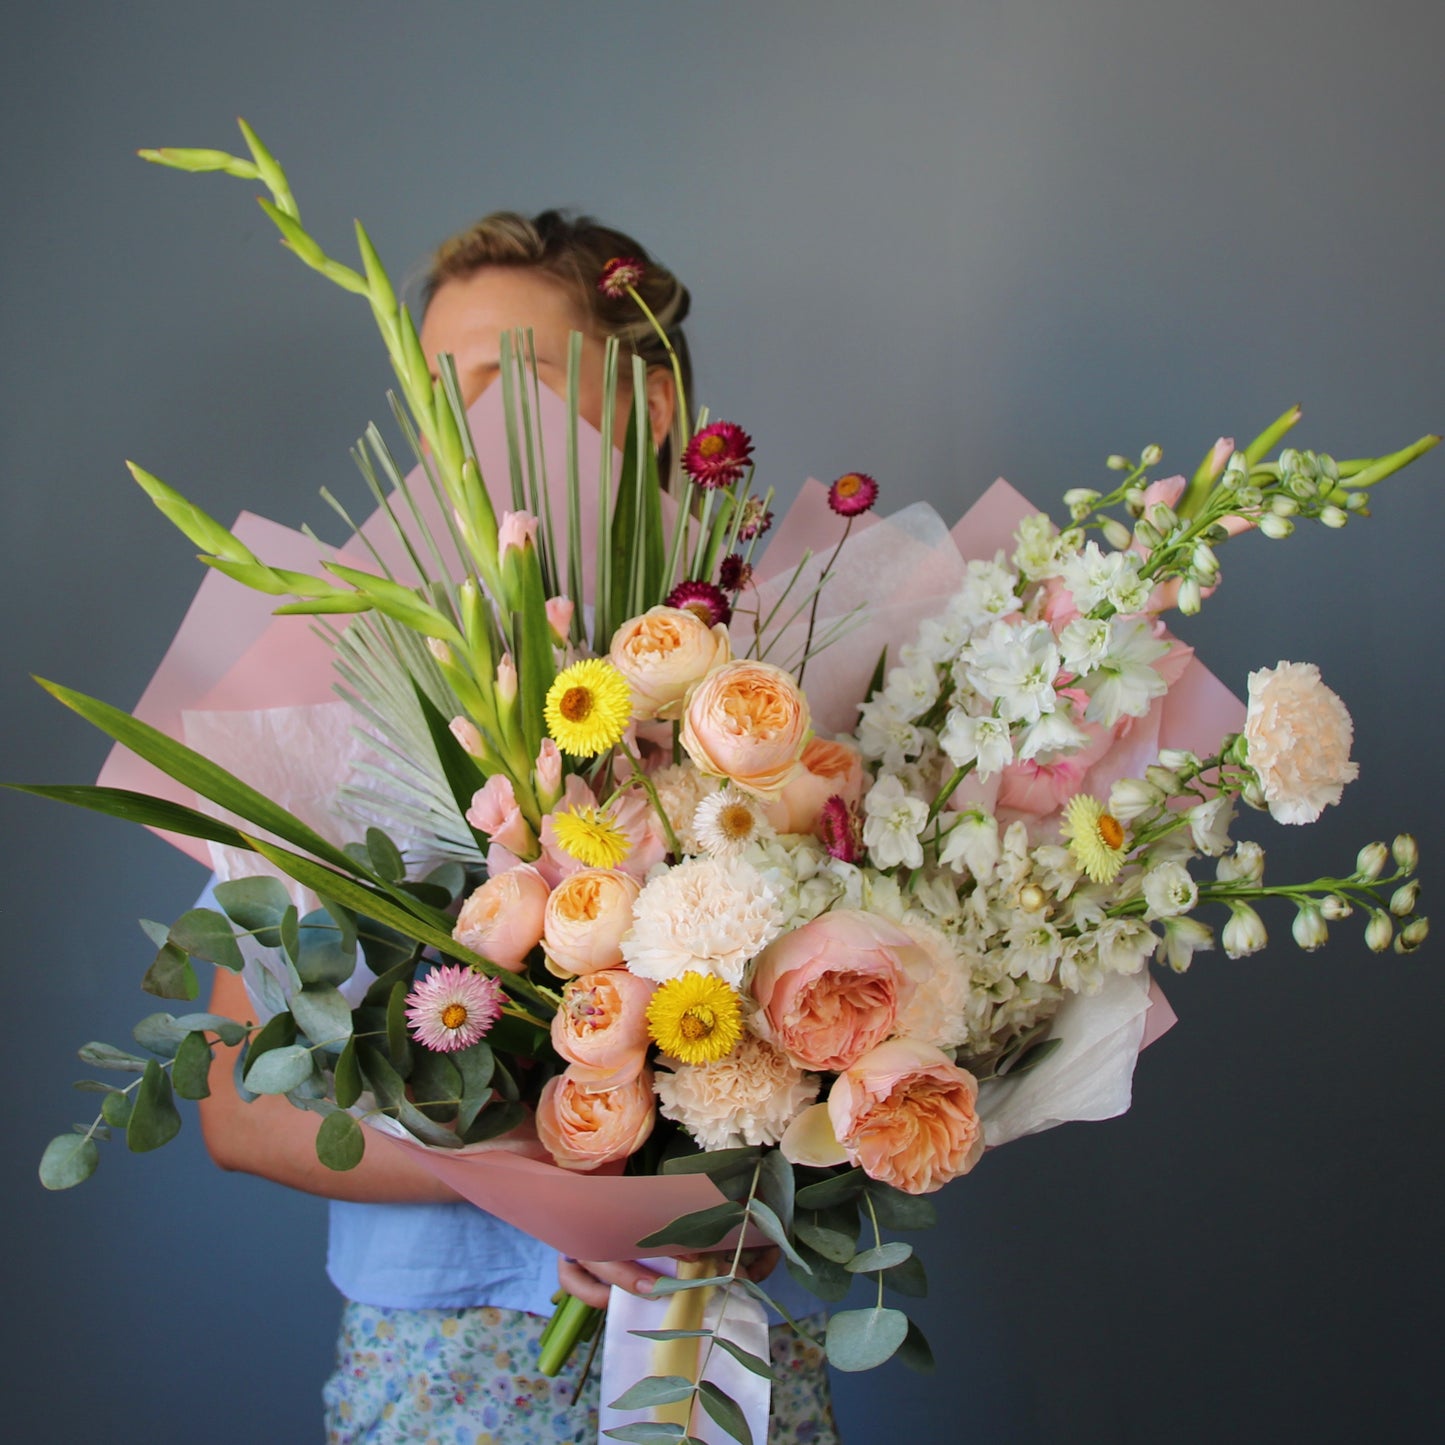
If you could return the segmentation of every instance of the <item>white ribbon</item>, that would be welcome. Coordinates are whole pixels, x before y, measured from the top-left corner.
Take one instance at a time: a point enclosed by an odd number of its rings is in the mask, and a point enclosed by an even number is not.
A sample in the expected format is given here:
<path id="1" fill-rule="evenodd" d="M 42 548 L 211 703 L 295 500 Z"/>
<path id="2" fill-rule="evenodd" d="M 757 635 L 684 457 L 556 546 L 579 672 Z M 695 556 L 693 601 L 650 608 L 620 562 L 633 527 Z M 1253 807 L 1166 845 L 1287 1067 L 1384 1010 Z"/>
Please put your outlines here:
<path id="1" fill-rule="evenodd" d="M 613 1287 L 606 1317 L 600 1389 L 599 1431 L 657 1418 L 652 1410 L 619 1411 L 610 1404 L 641 1379 L 658 1372 L 653 1360 L 659 1343 L 632 1335 L 633 1330 L 659 1330 L 672 1327 L 664 1323 L 675 1294 L 648 1300 Z M 765 1360 L 769 1358 L 768 1324 L 764 1308 L 753 1296 L 738 1288 L 728 1294 L 720 1326 L 719 1313 L 723 1303 L 723 1287 L 710 1288 L 701 1328 L 716 1329 L 721 1336 L 751 1354 Z M 712 1349 L 704 1377 L 736 1401 L 743 1411 L 756 1445 L 768 1439 L 771 1381 L 743 1367 L 725 1349 Z M 694 1410 L 689 1434 L 708 1445 L 733 1445 L 732 1439 L 698 1404 Z M 661 1273 L 675 1274 L 676 1260 L 649 1259 L 641 1262 Z M 602 1436 L 599 1445 L 613 1445 Z M 694 1342 L 707 1349 L 705 1339 Z"/>

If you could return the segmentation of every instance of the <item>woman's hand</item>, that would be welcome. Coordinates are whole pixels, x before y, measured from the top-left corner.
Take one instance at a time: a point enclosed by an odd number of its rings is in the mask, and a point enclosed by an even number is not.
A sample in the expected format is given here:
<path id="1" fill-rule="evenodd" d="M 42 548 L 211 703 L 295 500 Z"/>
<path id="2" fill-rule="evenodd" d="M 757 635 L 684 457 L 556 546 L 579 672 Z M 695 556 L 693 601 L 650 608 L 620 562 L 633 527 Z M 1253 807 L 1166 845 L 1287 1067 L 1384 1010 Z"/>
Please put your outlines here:
<path id="1" fill-rule="evenodd" d="M 558 1276 L 562 1289 L 594 1308 L 605 1308 L 608 1303 L 610 1287 L 615 1286 L 643 1298 L 650 1298 L 656 1280 L 664 1276 L 636 1261 L 578 1261 L 565 1258 L 559 1259 Z M 777 1265 L 781 1251 L 775 1246 L 743 1250 L 740 1273 L 754 1282 L 763 1282 Z M 715 1254 L 721 1266 L 731 1255 Z M 699 1259 L 706 1256 L 693 1253 L 682 1258 Z"/>

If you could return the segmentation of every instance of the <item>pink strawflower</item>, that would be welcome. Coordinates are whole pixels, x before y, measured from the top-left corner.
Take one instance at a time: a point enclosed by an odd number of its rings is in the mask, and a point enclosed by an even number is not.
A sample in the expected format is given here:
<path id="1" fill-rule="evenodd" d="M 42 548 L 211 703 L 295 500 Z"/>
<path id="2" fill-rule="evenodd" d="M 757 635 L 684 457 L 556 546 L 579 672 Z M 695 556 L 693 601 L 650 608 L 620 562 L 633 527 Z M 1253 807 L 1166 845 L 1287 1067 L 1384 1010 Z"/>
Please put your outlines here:
<path id="1" fill-rule="evenodd" d="M 683 468 L 694 482 L 705 489 L 715 489 L 733 484 L 741 478 L 752 457 L 752 441 L 749 435 L 739 427 L 729 422 L 715 422 L 701 429 L 690 440 L 683 454 Z"/>
<path id="2" fill-rule="evenodd" d="M 850 518 L 868 511 L 874 504 L 878 495 L 878 485 L 872 477 L 862 473 L 849 473 L 837 479 L 829 488 L 828 501 L 830 508 L 839 515 Z"/>
<path id="3" fill-rule="evenodd" d="M 665 600 L 665 606 L 691 611 L 709 628 L 722 624 L 726 625 L 731 619 L 731 608 L 722 590 L 713 584 L 701 581 L 684 581 L 676 586 Z"/>
<path id="4" fill-rule="evenodd" d="M 750 541 L 765 534 L 771 527 L 774 519 L 772 511 L 767 509 L 762 499 L 757 497 L 749 497 L 744 504 L 738 535 L 741 540 Z"/>
<path id="5" fill-rule="evenodd" d="M 406 1018 L 413 1038 L 432 1051 L 451 1052 L 467 1048 L 485 1035 L 500 1016 L 502 1009 L 502 990 L 497 980 L 459 966 L 449 965 L 435 969 L 413 987 L 407 997 Z"/>
<path id="6" fill-rule="evenodd" d="M 864 855 L 861 824 L 857 811 L 840 795 L 834 794 L 824 802 L 818 816 L 817 829 L 827 851 L 833 857 L 848 863 L 858 863 Z"/>
<path id="7" fill-rule="evenodd" d="M 609 299 L 619 299 L 627 294 L 628 289 L 638 285 L 645 273 L 645 265 L 639 258 L 627 256 L 610 258 L 602 269 L 597 284 L 598 290 Z"/>
<path id="8" fill-rule="evenodd" d="M 737 593 L 750 583 L 753 570 L 751 564 L 747 563 L 740 554 L 733 553 L 725 557 L 719 566 L 719 585 L 724 592 Z"/>

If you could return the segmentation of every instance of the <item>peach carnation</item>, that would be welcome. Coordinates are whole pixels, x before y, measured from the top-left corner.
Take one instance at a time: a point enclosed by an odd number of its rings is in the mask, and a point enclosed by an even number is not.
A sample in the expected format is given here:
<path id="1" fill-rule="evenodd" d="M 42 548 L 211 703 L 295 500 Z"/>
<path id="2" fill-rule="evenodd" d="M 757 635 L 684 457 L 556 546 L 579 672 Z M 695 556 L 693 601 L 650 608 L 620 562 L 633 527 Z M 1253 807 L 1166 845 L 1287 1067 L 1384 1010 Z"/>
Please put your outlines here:
<path id="1" fill-rule="evenodd" d="M 762 1040 L 745 1034 L 733 1052 L 711 1063 L 678 1066 L 674 1071 L 658 1071 L 654 1083 L 662 1115 L 683 1125 L 704 1150 L 776 1144 L 791 1121 L 817 1098 L 819 1082 L 816 1076 L 803 1073 L 781 1051 Z"/>
<path id="2" fill-rule="evenodd" d="M 1344 785 L 1358 777 L 1358 765 L 1348 758 L 1353 734 L 1352 719 L 1340 698 L 1323 683 L 1316 665 L 1281 661 L 1276 668 L 1251 672 L 1248 681 L 1248 706 L 1244 730 L 1249 764 L 1257 776 L 1272 816 L 1281 823 L 1298 824 L 1316 821 L 1326 805 L 1339 803 Z"/>
<path id="3" fill-rule="evenodd" d="M 827 1101 L 829 1119 L 840 1146 L 868 1176 L 911 1194 L 931 1193 L 971 1169 L 984 1150 L 983 1128 L 976 1112 L 977 1083 L 972 1075 L 950 1061 L 942 1051 L 912 1039 L 894 1039 L 867 1053 L 837 1079 Z"/>

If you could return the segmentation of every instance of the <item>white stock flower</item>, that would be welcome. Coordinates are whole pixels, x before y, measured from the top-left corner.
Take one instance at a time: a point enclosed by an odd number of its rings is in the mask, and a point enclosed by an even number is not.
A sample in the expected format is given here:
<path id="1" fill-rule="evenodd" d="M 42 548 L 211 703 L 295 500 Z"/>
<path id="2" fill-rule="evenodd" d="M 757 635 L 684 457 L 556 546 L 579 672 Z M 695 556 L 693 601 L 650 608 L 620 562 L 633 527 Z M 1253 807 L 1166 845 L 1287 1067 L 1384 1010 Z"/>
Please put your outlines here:
<path id="1" fill-rule="evenodd" d="M 1221 793 L 1192 807 L 1187 814 L 1189 830 L 1195 845 L 1205 855 L 1218 857 L 1230 847 L 1229 828 L 1235 813 L 1234 799 L 1230 794 Z"/>
<path id="2" fill-rule="evenodd" d="M 1153 700 L 1168 691 L 1166 681 L 1152 664 L 1169 651 L 1169 644 L 1153 637 L 1146 622 L 1115 617 L 1110 624 L 1111 632 L 1109 648 L 1095 670 L 1082 680 L 1082 686 L 1091 699 L 1085 717 L 1111 727 L 1123 716 L 1142 716 L 1147 713 Z"/>
<path id="3" fill-rule="evenodd" d="M 956 768 L 977 760 L 977 775 L 982 782 L 1013 762 L 1013 747 L 1008 723 L 1002 719 L 989 716 L 972 716 L 955 707 L 950 711 L 938 738 L 939 745 Z"/>
<path id="4" fill-rule="evenodd" d="M 1198 888 L 1188 870 L 1180 862 L 1164 862 L 1150 869 L 1143 877 L 1143 894 L 1148 906 L 1147 919 L 1171 918 L 1190 912 L 1198 902 Z"/>
<path id="5" fill-rule="evenodd" d="M 976 878 L 988 879 L 1000 856 L 1000 840 L 995 818 L 979 810 L 971 810 L 960 814 L 947 833 L 940 856 L 940 863 L 961 874 L 966 870 Z"/>
<path id="6" fill-rule="evenodd" d="M 634 906 L 634 926 L 621 942 L 622 955 L 633 974 L 661 982 L 691 971 L 717 976 L 735 988 L 740 988 L 747 965 L 780 931 L 781 920 L 776 898 L 757 870 L 744 860 L 705 858 L 690 858 L 650 879 Z"/>
<path id="7" fill-rule="evenodd" d="M 1322 682 L 1316 665 L 1281 661 L 1276 668 L 1255 671 L 1249 674 L 1247 715 L 1244 729 L 1249 763 L 1259 780 L 1271 815 L 1279 822 L 1293 824 L 1314 822 L 1326 806 L 1339 803 L 1344 785 L 1358 777 L 1358 765 L 1349 759 L 1353 730 L 1351 718 L 1341 699 Z"/>
<path id="8" fill-rule="evenodd" d="M 969 680 L 982 696 L 998 703 L 1001 717 L 1008 721 L 1034 722 L 1057 706 L 1053 683 L 1060 669 L 1060 655 L 1051 627 L 1040 623 L 1017 626 L 997 622 L 985 638 L 976 640 L 969 651 L 967 665 Z"/>
<path id="9" fill-rule="evenodd" d="M 906 793 L 900 780 L 886 773 L 870 789 L 864 800 L 865 819 L 862 838 L 872 860 L 880 869 L 901 866 L 912 868 L 923 866 L 923 854 L 919 837 L 928 815 L 928 804 Z"/>

